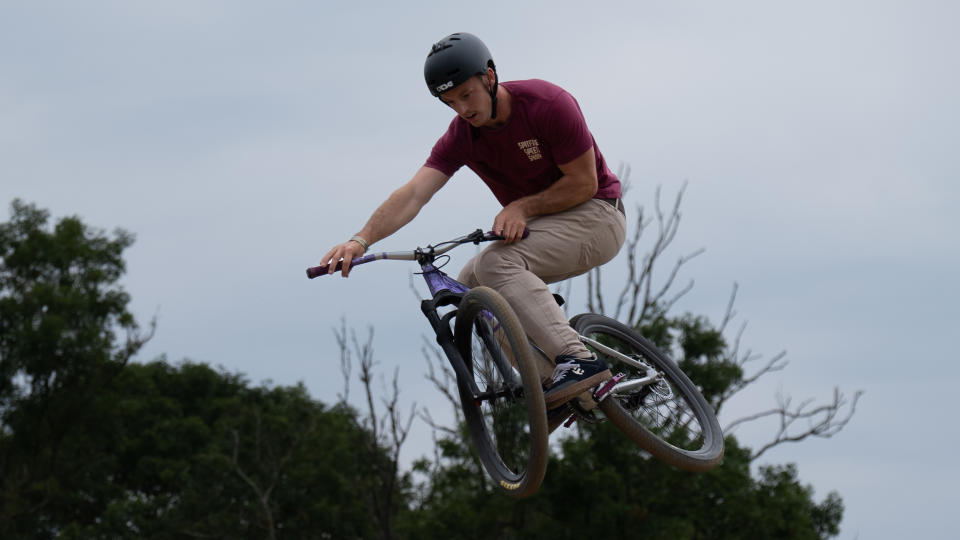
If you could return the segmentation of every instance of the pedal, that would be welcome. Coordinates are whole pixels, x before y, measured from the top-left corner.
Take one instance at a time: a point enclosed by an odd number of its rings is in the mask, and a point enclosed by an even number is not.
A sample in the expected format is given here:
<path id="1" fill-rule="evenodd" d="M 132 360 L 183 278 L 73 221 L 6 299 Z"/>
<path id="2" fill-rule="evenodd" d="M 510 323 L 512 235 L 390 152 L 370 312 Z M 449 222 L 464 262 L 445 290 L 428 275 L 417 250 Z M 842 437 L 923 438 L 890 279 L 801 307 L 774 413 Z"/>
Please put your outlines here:
<path id="1" fill-rule="evenodd" d="M 589 392 L 585 392 L 569 402 L 569 406 L 573 409 L 574 414 L 569 417 L 563 425 L 565 427 L 569 427 L 578 420 L 582 420 L 590 424 L 596 424 L 601 420 L 596 417 L 594 411 L 597 407 L 597 403 Z M 589 403 L 584 403 L 589 399 Z"/>
<path id="2" fill-rule="evenodd" d="M 608 396 L 609 393 L 618 382 L 626 376 L 626 374 L 621 372 L 599 387 L 593 395 L 596 402 L 599 403 Z"/>

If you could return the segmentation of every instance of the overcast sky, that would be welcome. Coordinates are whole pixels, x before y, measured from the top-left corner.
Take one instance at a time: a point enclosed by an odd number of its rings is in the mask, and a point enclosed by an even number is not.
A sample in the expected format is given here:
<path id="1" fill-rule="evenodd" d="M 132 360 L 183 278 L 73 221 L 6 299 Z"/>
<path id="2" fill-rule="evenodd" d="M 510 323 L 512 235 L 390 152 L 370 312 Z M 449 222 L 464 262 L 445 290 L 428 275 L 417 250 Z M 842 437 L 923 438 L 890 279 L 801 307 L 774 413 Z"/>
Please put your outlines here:
<path id="1" fill-rule="evenodd" d="M 958 4 L 949 1 L 753 2 L 477 2 L 472 4 L 401 2 L 168 2 L 1 2 L 0 24 L 0 203 L 19 197 L 61 216 L 75 214 L 102 230 L 122 227 L 136 234 L 124 282 L 142 324 L 157 316 L 158 330 L 139 360 L 189 358 L 246 373 L 253 382 L 305 383 L 315 398 L 332 403 L 343 388 L 332 331 L 342 317 L 361 333 L 376 328 L 374 346 L 383 374 L 399 367 L 405 402 L 442 410 L 442 399 L 423 379 L 422 341 L 428 329 L 409 285 L 412 266 L 387 261 L 358 269 L 350 279 L 305 280 L 303 269 L 360 228 L 374 208 L 420 166 L 452 116 L 424 88 L 421 65 L 431 44 L 451 32 L 472 31 L 488 43 L 503 80 L 545 78 L 575 94 L 610 166 L 631 166 L 627 209 L 651 208 L 657 185 L 668 203 L 686 182 L 681 231 L 666 262 L 703 246 L 708 251 L 688 264 L 683 276 L 697 285 L 677 308 L 719 320 L 732 285 L 739 282 L 738 322 L 749 321 L 742 344 L 767 358 L 785 349 L 791 364 L 731 403 L 721 423 L 774 405 L 777 393 L 826 401 L 836 385 L 847 394 L 867 391 L 851 424 L 835 438 L 779 447 L 762 458 L 765 463 L 794 462 L 819 499 L 836 489 L 847 507 L 840 539 L 948 538 L 955 534 L 958 431 L 951 419 L 960 373 L 955 350 L 960 263 L 958 196 L 960 110 Z M 498 208 L 495 200 L 470 171 L 460 171 L 411 225 L 376 247 L 383 250 L 410 249 L 490 225 Z M 406 460 L 430 452 L 429 431 L 420 423 Z M 774 425 L 738 431 L 743 444 L 763 444 Z M 608 284 L 624 274 L 622 257 L 608 264 Z M 453 251 L 453 274 L 474 248 Z M 583 284 L 575 280 L 571 304 L 583 305 Z"/>

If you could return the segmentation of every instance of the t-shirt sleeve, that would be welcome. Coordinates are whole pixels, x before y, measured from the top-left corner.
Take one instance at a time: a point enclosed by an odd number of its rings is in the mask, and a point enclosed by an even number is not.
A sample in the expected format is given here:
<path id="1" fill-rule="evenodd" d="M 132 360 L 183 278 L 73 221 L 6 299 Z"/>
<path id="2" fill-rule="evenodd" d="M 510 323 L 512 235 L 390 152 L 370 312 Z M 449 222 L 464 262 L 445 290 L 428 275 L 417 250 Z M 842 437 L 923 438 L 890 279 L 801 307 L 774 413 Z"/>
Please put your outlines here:
<path id="1" fill-rule="evenodd" d="M 545 134 L 548 143 L 552 149 L 553 156 L 556 163 L 561 165 L 569 162 L 582 155 L 594 145 L 593 138 L 587 127 L 585 119 L 580 108 L 573 96 L 566 92 L 561 92 L 553 101 L 547 110 L 546 120 L 548 127 Z"/>
<path id="2" fill-rule="evenodd" d="M 438 170 L 448 176 L 452 176 L 459 168 L 465 164 L 457 144 L 456 118 L 444 134 L 435 144 L 425 164 L 425 166 Z"/>

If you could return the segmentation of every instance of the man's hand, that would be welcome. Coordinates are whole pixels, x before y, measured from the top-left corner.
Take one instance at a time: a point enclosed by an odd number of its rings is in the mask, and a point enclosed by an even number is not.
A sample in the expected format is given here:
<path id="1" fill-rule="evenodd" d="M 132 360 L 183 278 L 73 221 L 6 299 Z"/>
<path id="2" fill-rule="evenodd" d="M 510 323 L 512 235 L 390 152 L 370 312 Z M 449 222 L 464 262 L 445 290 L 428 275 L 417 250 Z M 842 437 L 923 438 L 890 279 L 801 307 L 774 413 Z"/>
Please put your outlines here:
<path id="1" fill-rule="evenodd" d="M 361 244 L 354 240 L 351 240 L 333 247 L 321 260 L 321 265 L 329 265 L 328 274 L 334 274 L 337 262 L 343 261 L 341 274 L 344 278 L 348 277 L 352 260 L 363 255 L 366 250 Z"/>
<path id="2" fill-rule="evenodd" d="M 509 244 L 520 240 L 526 227 L 528 219 L 538 216 L 554 214 L 584 203 L 596 194 L 598 187 L 598 182 L 595 162 L 594 149 L 591 147 L 580 156 L 567 163 L 558 165 L 564 175 L 550 186 L 538 193 L 515 200 L 506 206 L 494 219 L 493 232 L 505 238 L 505 243 Z"/>
<path id="3" fill-rule="evenodd" d="M 528 216 L 525 212 L 522 200 L 517 200 L 507 205 L 495 218 L 492 231 L 496 234 L 504 237 L 504 242 L 510 244 L 520 240 L 526 227 Z"/>

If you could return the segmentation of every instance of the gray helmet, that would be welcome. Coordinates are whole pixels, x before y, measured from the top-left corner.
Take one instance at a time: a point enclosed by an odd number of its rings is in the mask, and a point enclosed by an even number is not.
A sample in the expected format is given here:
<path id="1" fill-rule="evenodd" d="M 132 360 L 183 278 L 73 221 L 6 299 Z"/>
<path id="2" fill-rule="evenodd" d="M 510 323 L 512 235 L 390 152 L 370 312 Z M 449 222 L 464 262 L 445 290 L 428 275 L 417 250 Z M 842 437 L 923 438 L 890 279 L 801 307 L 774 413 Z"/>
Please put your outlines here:
<path id="1" fill-rule="evenodd" d="M 491 96 L 493 103 L 493 117 L 496 118 L 496 97 L 497 83 L 496 68 L 489 50 L 480 39 L 470 33 L 456 33 L 450 35 L 433 45 L 424 65 L 424 75 L 426 83 L 432 95 L 439 98 L 441 94 L 461 84 L 477 74 L 486 74 L 488 68 L 494 69 L 495 81 Z"/>

